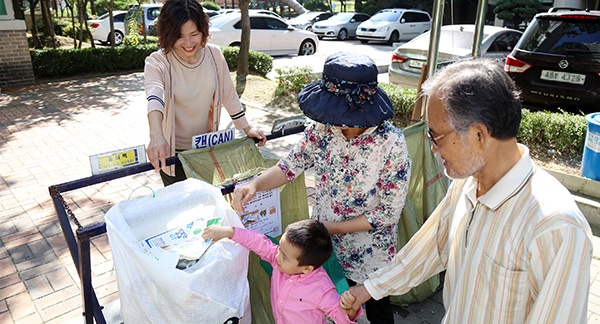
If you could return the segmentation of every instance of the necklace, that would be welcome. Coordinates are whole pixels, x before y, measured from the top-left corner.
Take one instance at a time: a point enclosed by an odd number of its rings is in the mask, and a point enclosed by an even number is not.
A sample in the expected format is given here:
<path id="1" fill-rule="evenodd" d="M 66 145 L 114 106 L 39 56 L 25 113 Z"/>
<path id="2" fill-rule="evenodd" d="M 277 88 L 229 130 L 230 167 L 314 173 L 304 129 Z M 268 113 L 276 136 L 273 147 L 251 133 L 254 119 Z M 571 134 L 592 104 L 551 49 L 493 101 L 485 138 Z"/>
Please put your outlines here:
<path id="1" fill-rule="evenodd" d="M 205 58 L 206 49 L 204 47 L 202 50 L 202 57 L 200 61 L 194 66 L 191 65 L 183 62 L 181 61 L 176 53 L 174 53 L 174 56 L 179 63 L 186 68 L 190 69 L 194 69 L 199 67 L 203 62 Z"/>

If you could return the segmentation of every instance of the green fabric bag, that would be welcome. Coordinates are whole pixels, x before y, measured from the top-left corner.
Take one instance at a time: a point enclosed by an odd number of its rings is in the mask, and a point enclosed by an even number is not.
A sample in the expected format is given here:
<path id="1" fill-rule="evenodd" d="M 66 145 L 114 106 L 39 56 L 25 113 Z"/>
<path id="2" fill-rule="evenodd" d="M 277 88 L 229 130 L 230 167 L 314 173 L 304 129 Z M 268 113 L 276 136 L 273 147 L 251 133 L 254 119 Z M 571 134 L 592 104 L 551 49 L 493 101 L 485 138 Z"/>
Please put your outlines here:
<path id="1" fill-rule="evenodd" d="M 407 198 L 398 225 L 398 234 L 397 247 L 399 251 L 420 228 L 446 194 L 447 186 L 435 156 L 431 149 L 430 143 L 426 138 L 427 124 L 422 121 L 403 129 L 411 159 L 411 175 Z M 391 297 L 391 301 L 396 304 L 404 304 L 422 301 L 437 291 L 440 284 L 440 275 L 436 275 L 414 288 L 404 295 Z"/>

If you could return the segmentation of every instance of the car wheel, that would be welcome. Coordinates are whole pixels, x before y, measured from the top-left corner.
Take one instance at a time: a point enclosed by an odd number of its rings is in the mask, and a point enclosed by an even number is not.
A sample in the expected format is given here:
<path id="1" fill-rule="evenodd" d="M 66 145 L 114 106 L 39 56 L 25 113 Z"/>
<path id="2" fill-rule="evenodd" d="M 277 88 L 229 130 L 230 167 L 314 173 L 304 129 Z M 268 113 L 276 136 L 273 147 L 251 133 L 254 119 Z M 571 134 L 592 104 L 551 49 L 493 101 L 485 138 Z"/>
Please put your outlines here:
<path id="1" fill-rule="evenodd" d="M 367 44 L 368 42 L 368 40 L 360 39 L 360 42 L 363 44 Z"/>
<path id="2" fill-rule="evenodd" d="M 348 39 L 348 33 L 346 29 L 341 29 L 338 34 L 338 40 L 343 40 L 341 41 Z"/>
<path id="3" fill-rule="evenodd" d="M 398 42 L 399 40 L 399 33 L 397 31 L 393 31 L 388 41 L 388 44 L 393 45 L 393 44 Z"/>
<path id="4" fill-rule="evenodd" d="M 119 31 L 115 31 L 115 37 L 114 35 L 115 45 L 121 45 L 123 43 L 124 37 L 123 33 Z M 110 39 L 109 42 L 110 44 Z"/>
<path id="5" fill-rule="evenodd" d="M 240 47 L 240 42 L 234 42 L 230 44 L 229 47 Z"/>
<path id="6" fill-rule="evenodd" d="M 312 32 L 313 31 L 312 26 L 308 26 L 306 29 L 307 31 Z"/>
<path id="7" fill-rule="evenodd" d="M 316 48 L 315 44 L 312 40 L 308 39 L 307 39 L 302 42 L 299 50 L 298 55 L 311 55 L 315 54 L 316 50 Z"/>

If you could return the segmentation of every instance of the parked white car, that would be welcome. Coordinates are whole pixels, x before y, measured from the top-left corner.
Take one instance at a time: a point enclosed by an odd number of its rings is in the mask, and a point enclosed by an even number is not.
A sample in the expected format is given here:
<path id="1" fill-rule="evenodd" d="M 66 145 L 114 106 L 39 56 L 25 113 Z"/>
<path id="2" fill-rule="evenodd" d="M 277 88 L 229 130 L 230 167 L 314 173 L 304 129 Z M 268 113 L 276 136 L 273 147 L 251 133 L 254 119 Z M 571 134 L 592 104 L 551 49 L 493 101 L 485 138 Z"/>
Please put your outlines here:
<path id="1" fill-rule="evenodd" d="M 430 31 L 396 48 L 392 56 L 391 63 L 388 68 L 389 82 L 406 88 L 418 88 L 422 67 L 427 61 L 430 39 Z M 471 57 L 475 25 L 446 25 L 441 27 L 437 60 L 438 69 L 455 61 Z M 483 31 L 480 50 L 481 57 L 497 60 L 499 65 L 504 65 L 505 60 L 520 39 L 522 32 L 512 29 L 494 26 L 485 25 Z"/>
<path id="2" fill-rule="evenodd" d="M 374 15 L 368 20 L 359 25 L 356 34 L 361 43 L 366 43 L 369 41 L 383 41 L 392 44 L 401 41 L 408 41 L 425 32 L 430 30 L 431 26 L 431 18 L 428 12 L 412 9 L 391 8 L 381 10 Z"/>
<path id="3" fill-rule="evenodd" d="M 256 14 L 266 14 L 274 16 L 278 18 L 283 19 L 280 15 L 273 11 L 268 10 L 264 9 L 248 9 L 249 15 Z M 217 11 L 217 14 L 220 14 L 241 13 L 241 9 L 224 9 Z"/>
<path id="4" fill-rule="evenodd" d="M 94 41 L 99 41 L 102 45 L 110 44 L 110 19 L 108 12 L 95 19 L 87 21 L 91 33 Z M 113 11 L 113 19 L 115 38 L 115 44 L 118 45 L 122 44 L 124 37 L 125 33 L 124 28 L 124 21 L 127 11 Z"/>
<path id="5" fill-rule="evenodd" d="M 311 55 L 315 54 L 318 44 L 318 38 L 314 33 L 299 29 L 289 25 L 281 19 L 268 14 L 250 13 L 250 23 L 251 27 L 250 44 L 250 50 L 259 51 L 274 56 L 295 54 L 302 55 Z M 221 46 L 239 46 L 241 42 L 241 13 L 230 13 L 228 14 L 223 14 L 212 17 L 210 21 L 209 37 L 208 42 Z"/>
<path id="6" fill-rule="evenodd" d="M 312 31 L 318 36 L 319 40 L 325 37 L 331 37 L 336 38 L 339 40 L 344 40 L 356 37 L 356 32 L 358 25 L 371 17 L 365 13 L 347 12 L 341 12 L 343 13 L 338 13 L 325 20 L 313 23 Z"/>

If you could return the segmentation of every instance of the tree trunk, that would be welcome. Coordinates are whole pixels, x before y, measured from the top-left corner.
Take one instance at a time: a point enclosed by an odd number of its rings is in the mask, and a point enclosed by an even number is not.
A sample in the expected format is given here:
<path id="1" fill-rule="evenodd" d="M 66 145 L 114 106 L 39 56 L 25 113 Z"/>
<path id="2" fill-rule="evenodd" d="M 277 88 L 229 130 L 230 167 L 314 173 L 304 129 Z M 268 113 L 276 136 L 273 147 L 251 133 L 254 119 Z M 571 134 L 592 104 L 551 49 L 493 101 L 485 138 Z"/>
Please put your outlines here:
<path id="1" fill-rule="evenodd" d="M 74 49 L 76 49 L 78 44 L 77 39 L 77 35 L 75 34 L 76 28 L 74 12 L 73 4 L 68 1 L 65 1 L 68 12 L 70 14 L 71 20 L 72 29 L 73 33 L 72 34 Z"/>
<path id="2" fill-rule="evenodd" d="M 249 48 L 251 33 L 249 13 L 249 0 L 240 0 L 239 4 L 241 12 L 241 21 L 242 27 L 240 48 L 239 48 L 237 72 L 236 81 L 236 90 L 239 96 L 241 97 L 245 89 L 247 76 L 249 73 Z"/>
<path id="3" fill-rule="evenodd" d="M 87 25 L 86 16 L 85 10 L 86 4 L 83 0 L 77 0 L 78 17 L 79 31 L 79 44 L 78 48 L 80 49 L 85 38 L 84 37 L 84 31 L 86 31 L 86 29 L 89 34 L 89 29 Z"/>
<path id="4" fill-rule="evenodd" d="M 56 17 L 58 17 L 58 11 L 59 13 L 57 1 L 53 0 L 51 2 L 51 7 L 53 10 L 55 18 Z"/>
<path id="5" fill-rule="evenodd" d="M 20 0 L 12 0 L 13 7 L 15 18 L 16 19 L 20 20 L 24 20 L 25 18 L 25 16 L 22 7 L 23 9 L 22 1 Z"/>
<path id="6" fill-rule="evenodd" d="M 50 37 L 51 44 L 54 49 L 56 48 L 56 36 L 52 20 L 52 15 L 51 15 L 48 0 L 41 0 L 40 4 L 41 4 L 42 17 L 44 26 L 44 33 L 46 37 Z"/>
<path id="7" fill-rule="evenodd" d="M 43 48 L 40 42 L 36 25 L 35 8 L 39 0 L 31 0 L 30 5 L 30 13 L 32 24 L 31 30 L 32 36 L 33 44 L 36 49 L 41 49 Z"/>
<path id="8" fill-rule="evenodd" d="M 79 47 L 81 48 L 82 43 L 84 42 L 83 31 L 84 29 L 86 34 L 90 39 L 90 44 L 92 48 L 95 48 L 95 43 L 93 40 L 92 35 L 87 22 L 88 18 L 87 11 L 86 12 L 87 4 L 88 4 L 87 0 L 78 0 L 79 4 L 78 8 L 80 8 L 80 15 L 79 13 L 80 21 L 80 29 L 82 30 Z"/>
<path id="9" fill-rule="evenodd" d="M 116 47 L 115 40 L 114 17 L 113 16 L 114 4 L 114 0 L 109 0 L 111 1 L 107 1 L 107 7 L 109 14 L 109 18 L 110 34 L 109 39 L 111 47 Z M 93 40 L 92 38 L 92 42 L 94 42 Z"/>

